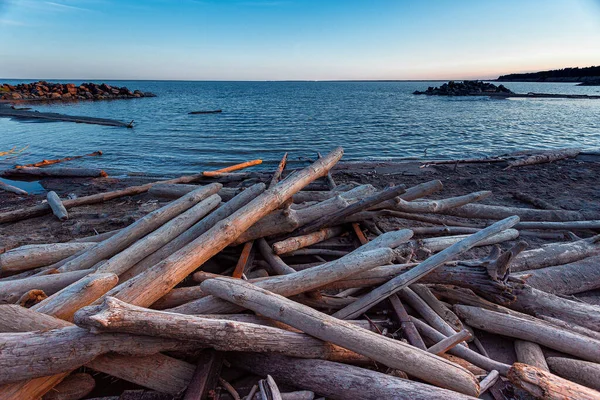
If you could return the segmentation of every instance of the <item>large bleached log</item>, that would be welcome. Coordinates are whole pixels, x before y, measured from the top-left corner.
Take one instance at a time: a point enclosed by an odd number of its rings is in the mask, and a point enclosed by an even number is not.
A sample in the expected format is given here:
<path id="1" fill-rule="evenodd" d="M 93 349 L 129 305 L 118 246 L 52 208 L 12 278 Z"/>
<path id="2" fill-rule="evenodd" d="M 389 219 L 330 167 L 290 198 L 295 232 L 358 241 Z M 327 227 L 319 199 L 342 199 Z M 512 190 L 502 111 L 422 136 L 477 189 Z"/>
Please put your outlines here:
<path id="1" fill-rule="evenodd" d="M 549 371 L 548 365 L 547 365 L 545 357 L 540 346 L 536 343 L 531 342 L 522 340 L 514 340 L 514 346 L 515 352 L 517 356 L 517 360 L 522 363 L 528 364 L 544 370 Z"/>
<path id="2" fill-rule="evenodd" d="M 111 257 L 123 250 L 140 238 L 155 230 L 178 215 L 192 207 L 201 201 L 216 193 L 221 188 L 221 184 L 210 184 L 199 189 L 147 215 L 125 228 L 121 230 L 115 235 L 97 244 L 94 248 L 69 262 L 59 268 L 60 272 L 85 269 L 90 268 L 100 261 Z"/>
<path id="3" fill-rule="evenodd" d="M 443 186 L 441 181 L 437 180 L 426 182 L 407 189 L 404 193 L 397 197 L 380 203 L 368 209 L 373 210 L 377 210 L 395 207 L 401 200 L 406 201 L 411 201 L 431 194 L 442 190 Z"/>
<path id="4" fill-rule="evenodd" d="M 66 320 L 72 320 L 72 316 L 75 311 L 93 302 L 117 284 L 118 278 L 115 274 L 107 273 L 97 274 L 91 274 L 66 287 L 32 307 L 31 310 L 50 315 Z"/>
<path id="5" fill-rule="evenodd" d="M 517 216 L 524 221 L 582 221 L 594 218 L 598 214 L 563 210 L 542 210 L 526 208 L 510 207 L 479 204 L 468 204 L 457 208 L 445 210 L 440 213 L 466 218 L 498 220 L 512 216 Z"/>
<path id="6" fill-rule="evenodd" d="M 348 351 L 332 344 L 326 343 L 305 334 L 257 324 L 227 320 L 203 318 L 147 309 L 127 304 L 109 296 L 101 307 L 93 306 L 89 309 L 83 309 L 75 315 L 78 325 L 92 327 L 96 331 L 118 332 L 181 340 L 190 340 L 203 346 L 212 347 L 220 351 L 240 351 L 273 352 L 303 358 L 344 359 Z"/>
<path id="7" fill-rule="evenodd" d="M 120 275 L 137 263 L 167 244 L 192 226 L 212 211 L 219 205 L 221 200 L 220 196 L 214 194 L 207 198 L 166 223 L 154 231 L 139 240 L 119 253 L 110 258 L 97 269 L 98 273 L 106 272 L 114 273 Z"/>
<path id="8" fill-rule="evenodd" d="M 594 256 L 568 264 L 560 265 L 534 270 L 522 272 L 514 275 L 521 278 L 527 276 L 527 284 L 534 288 L 548 293 L 565 295 L 577 293 L 600 288 L 600 256 Z"/>
<path id="9" fill-rule="evenodd" d="M 351 399 L 377 400 L 382 399 L 428 400 L 435 398 L 453 400 L 473 399 L 473 397 L 421 383 L 399 378 L 367 369 L 328 361 L 299 359 L 277 355 L 263 354 L 242 353 L 233 355 L 230 360 L 234 365 L 263 376 L 272 375 L 276 381 L 309 390 L 332 399 L 346 400 Z"/>
<path id="10" fill-rule="evenodd" d="M 580 149 L 572 148 L 567 148 L 569 149 L 564 149 L 548 151 L 537 154 L 535 154 L 509 161 L 508 162 L 508 168 L 546 163 L 550 163 L 555 161 L 562 160 L 568 158 L 575 158 L 581 151 Z"/>
<path id="11" fill-rule="evenodd" d="M 176 199 L 181 197 L 201 187 L 200 185 L 178 184 L 156 184 L 147 191 L 150 195 L 163 198 Z M 228 201 L 236 195 L 240 193 L 243 189 L 239 188 L 230 188 L 222 187 L 217 194 L 225 201 Z"/>
<path id="12" fill-rule="evenodd" d="M 456 331 L 458 332 L 464 329 L 461 321 L 447 306 L 437 299 L 426 285 L 420 284 L 414 284 L 409 287 L 422 299 L 426 302 L 428 306 Z"/>
<path id="13" fill-rule="evenodd" d="M 89 394 L 94 389 L 96 385 L 94 378 L 90 374 L 84 373 L 76 373 L 68 376 L 51 391 L 43 396 L 42 400 L 78 400 L 83 398 Z"/>
<path id="14" fill-rule="evenodd" d="M 51 295 L 82 278 L 93 271 L 91 270 L 83 270 L 64 273 L 36 276 L 20 279 L 5 281 L 0 281 L 0 303 L 14 303 L 21 295 L 30 290 L 36 289 L 43 290 L 46 295 Z"/>
<path id="15" fill-rule="evenodd" d="M 519 316 L 500 313 L 477 307 L 456 305 L 455 309 L 458 315 L 469 325 L 478 329 L 497 334 L 533 342 L 586 360 L 600 362 L 600 341 L 557 327 L 546 322 L 532 317 L 527 318 Z"/>
<path id="16" fill-rule="evenodd" d="M 121 281 L 123 282 L 166 259 L 169 256 L 182 248 L 214 226 L 219 221 L 229 216 L 266 190 L 264 183 L 258 183 L 248 188 L 238 195 L 226 203 L 222 205 L 208 216 L 200 221 L 171 241 L 133 266 L 126 272 L 120 276 Z"/>
<path id="17" fill-rule="evenodd" d="M 159 354 L 155 354 L 150 356 L 134 357 L 115 354 L 106 354 L 96 358 L 86 365 L 91 368 L 160 392 L 175 395 L 181 392 L 187 385 L 194 370 L 193 366 L 183 361 Z M 0 332 L 24 332 L 62 328 L 72 326 L 69 322 L 57 318 L 15 305 L 0 305 Z M 64 378 L 68 373 L 39 378 L 23 383 L 19 383 L 0 386 L 0 394 L 3 399 L 18 400 L 28 398 L 37 398 L 41 396 Z"/>
<path id="18" fill-rule="evenodd" d="M 429 383 L 477 397 L 479 390 L 478 382 L 470 372 L 443 359 L 399 341 L 394 340 L 357 327 L 287 299 L 282 296 L 266 291 L 246 282 L 229 278 L 214 278 L 201 283 L 202 289 L 214 295 L 261 314 L 285 323 L 322 340 L 330 342 L 363 355 L 390 367 L 400 369 Z"/>
<path id="19" fill-rule="evenodd" d="M 386 189 L 376 194 L 362 199 L 357 202 L 352 204 L 337 212 L 329 215 L 325 215 L 303 227 L 298 230 L 298 234 L 303 235 L 320 229 L 326 227 L 334 226 L 346 217 L 374 206 L 382 202 L 393 198 L 407 191 L 404 185 L 396 185 L 398 186 Z"/>
<path id="20" fill-rule="evenodd" d="M 573 400 L 596 400 L 600 399 L 600 392 L 559 377 L 548 372 L 526 364 L 519 363 L 515 363 L 511 368 L 508 375 L 510 382 L 533 395 L 537 398 L 545 400 L 562 400 L 566 399 Z"/>
<path id="21" fill-rule="evenodd" d="M 504 377 L 508 372 L 510 366 L 491 359 L 472 350 L 464 346 L 455 346 L 447 352 L 459 357 L 487 371 L 498 370 Z M 417 328 L 422 336 L 427 338 L 433 342 L 438 343 L 449 338 L 415 317 L 410 317 L 411 320 Z"/>
<path id="22" fill-rule="evenodd" d="M 6 183 L 2 181 L 0 181 L 0 190 L 10 192 L 21 195 L 27 196 L 28 192 L 12 185 Z"/>
<path id="23" fill-rule="evenodd" d="M 151 355 L 161 351 L 174 350 L 182 347 L 182 341 L 147 336 L 110 333 L 100 335 L 92 334 L 88 330 L 75 326 L 51 330 L 19 333 L 0 333 L 0 345 L 2 349 L 0 356 L 0 366 L 3 372 L 0 376 L 0 384 L 10 383 L 67 372 L 82 366 L 100 355 L 111 352 L 129 355 Z M 27 360 L 26 364 L 21 360 Z"/>
<path id="24" fill-rule="evenodd" d="M 305 235 L 293 237 L 274 243 L 272 247 L 275 254 L 279 255 L 291 252 L 323 241 L 339 235 L 344 231 L 341 227 L 334 227 L 332 228 L 327 228 Z"/>
<path id="25" fill-rule="evenodd" d="M 584 230 L 591 229 L 593 230 L 600 229 L 600 220 L 588 220 L 584 221 L 579 221 L 557 222 L 522 222 L 517 225 L 516 228 L 521 229 L 529 229 L 552 230 Z"/>
<path id="26" fill-rule="evenodd" d="M 0 254 L 0 272 L 15 272 L 28 270 L 53 264 L 82 250 L 88 250 L 95 246 L 95 243 L 52 243 L 54 244 L 27 245 L 12 249 Z"/>
<path id="27" fill-rule="evenodd" d="M 168 292 L 192 272 L 209 259 L 236 240 L 245 231 L 259 220 L 283 204 L 296 193 L 309 183 L 325 175 L 341 157 L 343 153 L 342 148 L 337 148 L 328 155 L 283 181 L 273 188 L 266 191 L 228 217 L 220 221 L 202 235 L 160 263 L 146 270 L 140 274 L 116 287 L 110 294 L 111 295 L 129 303 L 142 306 L 149 306 Z"/>
<path id="28" fill-rule="evenodd" d="M 76 177 L 106 177 L 109 175 L 101 169 L 83 168 L 56 167 L 50 168 L 27 167 L 12 169 L 3 171 L 0 175 L 8 177 L 53 177 L 57 178 Z"/>
<path id="29" fill-rule="evenodd" d="M 596 236 L 568 243 L 557 243 L 551 244 L 535 249 L 522 252 L 511 263 L 511 271 L 517 272 L 542 268 L 557 265 L 567 264 L 573 262 L 596 255 L 600 255 L 600 234 Z"/>
<path id="30" fill-rule="evenodd" d="M 479 201 L 491 196 L 492 192 L 490 191 L 481 191 L 466 195 L 438 200 L 428 200 L 408 202 L 401 199 L 398 204 L 390 209 L 401 212 L 424 213 L 434 213 L 455 208 L 474 202 Z"/>
<path id="31" fill-rule="evenodd" d="M 393 258 L 393 252 L 387 247 L 373 250 L 350 254 L 337 260 L 312 268 L 290 274 L 269 278 L 255 282 L 256 286 L 287 297 L 306 292 L 342 278 L 391 262 Z M 215 296 L 207 296 L 200 299 L 169 310 L 175 312 L 187 314 L 233 313 L 242 309 Z"/>
<path id="32" fill-rule="evenodd" d="M 59 196 L 54 191 L 50 191 L 47 195 L 47 201 L 51 208 L 53 213 L 59 220 L 63 221 L 68 219 L 68 213 L 61 200 Z"/>
<path id="33" fill-rule="evenodd" d="M 561 357 L 547 357 L 547 362 L 552 372 L 564 378 L 596 390 L 600 391 L 600 364 L 579 360 Z"/>
<path id="34" fill-rule="evenodd" d="M 351 319 L 361 314 L 402 288 L 416 281 L 444 263 L 452 259 L 473 247 L 478 243 L 498 233 L 510 228 L 520 221 L 518 217 L 511 217 L 498 222 L 480 231 L 467 237 L 428 259 L 412 269 L 396 277 L 375 289 L 355 302 L 334 314 L 335 318 L 347 319 Z"/>
<path id="35" fill-rule="evenodd" d="M 543 315 L 555 318 L 587 328 L 600 333 L 600 306 L 574 301 L 538 290 L 527 285 L 525 285 L 515 290 L 516 300 L 508 305 L 509 308 L 536 316 L 541 316 Z"/>
<path id="36" fill-rule="evenodd" d="M 600 332 L 592 330 L 588 328 L 572 323 L 568 322 L 552 317 L 545 315 L 539 314 L 537 317 L 552 324 L 577 333 L 581 334 L 585 336 L 591 337 L 597 340 L 600 340 Z"/>

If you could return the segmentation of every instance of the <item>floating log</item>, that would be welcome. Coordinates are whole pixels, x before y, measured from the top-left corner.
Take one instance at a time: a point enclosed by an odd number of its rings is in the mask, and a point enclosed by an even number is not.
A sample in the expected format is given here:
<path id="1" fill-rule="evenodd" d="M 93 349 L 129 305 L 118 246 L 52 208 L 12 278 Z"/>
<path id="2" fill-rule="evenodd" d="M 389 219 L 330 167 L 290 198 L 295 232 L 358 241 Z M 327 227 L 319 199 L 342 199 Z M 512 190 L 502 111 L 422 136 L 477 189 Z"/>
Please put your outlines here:
<path id="1" fill-rule="evenodd" d="M 88 250 L 95 247 L 96 243 L 53 243 L 55 244 L 27 245 L 12 249 L 0 254 L 0 271 L 5 272 L 13 272 L 24 271 L 44 266 L 50 265 L 70 256 L 77 253 L 82 250 Z"/>
<path id="2" fill-rule="evenodd" d="M 451 400 L 465 400 L 474 398 L 462 394 L 421 383 L 404 379 L 363 368 L 328 361 L 299 359 L 271 354 L 241 353 L 234 356 L 230 359 L 233 364 L 253 373 L 259 374 L 263 376 L 270 374 L 279 382 L 312 391 L 328 398 L 341 400 L 354 399 L 376 400 L 381 399 L 404 399 L 427 400 L 434 398 L 441 398 Z"/>
<path id="3" fill-rule="evenodd" d="M 518 223 L 519 218 L 515 216 L 498 222 L 472 235 L 467 237 L 428 259 L 412 269 L 396 277 L 375 289 L 355 302 L 334 314 L 335 318 L 346 319 L 351 319 L 361 314 L 402 288 L 416 281 L 444 263 L 468 250 L 483 240 L 487 239 L 491 236 L 511 227 Z"/>
<path id="4" fill-rule="evenodd" d="M 262 164 L 262 160 L 256 159 L 257 160 L 246 161 L 248 162 L 241 163 L 220 169 L 212 171 L 204 171 L 202 176 L 209 177 L 215 177 L 220 174 L 235 171 L 253 166 Z"/>
<path id="5" fill-rule="evenodd" d="M 600 391 L 600 364 L 574 359 L 559 357 L 550 357 L 546 360 L 552 372 L 564 378 L 590 388 Z"/>
<path id="6" fill-rule="evenodd" d="M 191 115 L 202 114 L 211 114 L 222 113 L 222 110 L 220 109 L 216 110 L 212 110 L 200 111 L 194 111 L 187 113 Z"/>
<path id="7" fill-rule="evenodd" d="M 74 116 L 55 113 L 49 113 L 36 111 L 18 110 L 5 107 L 0 107 L 0 117 L 6 117 L 31 120 L 29 119 L 36 119 L 50 121 L 58 121 L 71 122 L 100 125 L 133 128 L 132 122 L 128 123 L 109 119 L 98 118 L 83 116 Z"/>
<path id="8" fill-rule="evenodd" d="M 470 306 L 456 305 L 455 310 L 459 316 L 470 326 L 492 333 L 529 341 L 587 360 L 596 362 L 600 362 L 600 341 L 554 326 L 544 321 L 531 317 L 526 318 L 513 315 L 505 314 Z"/>
<path id="9" fill-rule="evenodd" d="M 73 156 L 61 158 L 59 159 L 43 160 L 40 162 L 29 164 L 19 165 L 15 165 L 15 168 L 36 167 L 42 167 L 55 164 L 73 160 L 85 157 L 101 156 L 103 154 L 102 151 L 98 151 L 91 153 L 80 156 Z"/>
<path id="10" fill-rule="evenodd" d="M 47 193 L 47 201 L 51 208 L 53 213 L 59 220 L 63 221 L 68 219 L 68 213 L 61 200 L 54 190 Z"/>
<path id="11" fill-rule="evenodd" d="M 76 373 L 68 376 L 49 392 L 42 397 L 42 400 L 78 400 L 83 398 L 93 391 L 96 385 L 94 378 L 90 374 L 84 373 Z"/>
<path id="12" fill-rule="evenodd" d="M 571 148 L 569 149 L 562 149 L 556 150 L 535 154 L 514 160 L 508 161 L 508 168 L 539 164 L 552 162 L 569 158 L 575 158 L 582 151 L 579 149 Z"/>
<path id="13" fill-rule="evenodd" d="M 557 265 L 568 264 L 591 256 L 600 255 L 600 234 L 596 236 L 568 243 L 556 243 L 547 245 L 540 248 L 521 252 L 511 263 L 511 271 L 516 272 L 531 270 Z"/>
<path id="14" fill-rule="evenodd" d="M 0 181 L 0 190 L 11 192 L 16 194 L 28 196 L 28 192 L 19 188 L 9 184 L 2 181 Z"/>
<path id="15" fill-rule="evenodd" d="M 108 175 L 106 172 L 100 169 L 82 168 L 69 168 L 63 167 L 49 168 L 27 167 L 5 170 L 0 173 L 0 176 L 9 177 L 50 177 L 55 178 L 78 177 L 107 177 Z"/>
<path id="16" fill-rule="evenodd" d="M 144 236 L 160 227 L 164 224 L 217 192 L 222 187 L 217 182 L 203 187 L 163 207 L 148 214 L 134 223 L 125 228 L 121 229 L 117 234 L 96 245 L 89 251 L 60 267 L 58 271 L 63 272 L 90 268 L 99 262 L 113 256 Z"/>
<path id="17" fill-rule="evenodd" d="M 209 293 L 261 314 L 290 325 L 322 340 L 333 343 L 363 355 L 390 367 L 400 369 L 429 383 L 470 395 L 477 396 L 479 391 L 478 383 L 472 374 L 466 370 L 436 356 L 411 346 L 357 327 L 289 300 L 282 296 L 266 291 L 246 282 L 229 278 L 214 278 L 201 283 L 201 288 Z"/>
<path id="18" fill-rule="evenodd" d="M 521 363 L 527 364 L 541 369 L 546 371 L 550 371 L 549 370 L 546 360 L 541 348 L 538 344 L 529 341 L 519 340 L 514 340 L 514 346 L 515 352 L 517 356 L 517 360 Z"/>
<path id="19" fill-rule="evenodd" d="M 566 399 L 573 400 L 596 400 L 600 399 L 600 393 L 594 390 L 559 377 L 548 372 L 526 364 L 519 363 L 515 363 L 511 368 L 508 375 L 510 382 L 516 386 L 528 392 L 537 398 L 547 400 L 562 400 Z"/>

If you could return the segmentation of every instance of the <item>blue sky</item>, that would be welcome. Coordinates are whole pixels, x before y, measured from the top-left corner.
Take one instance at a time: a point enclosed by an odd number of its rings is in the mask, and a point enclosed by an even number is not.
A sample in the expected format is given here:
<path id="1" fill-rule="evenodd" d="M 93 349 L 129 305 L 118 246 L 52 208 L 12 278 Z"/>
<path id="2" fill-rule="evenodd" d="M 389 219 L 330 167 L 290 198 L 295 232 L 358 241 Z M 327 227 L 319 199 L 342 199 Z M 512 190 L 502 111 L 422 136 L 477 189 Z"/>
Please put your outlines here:
<path id="1" fill-rule="evenodd" d="M 432 0 L 428 1 L 380 0 L 220 0 L 149 0 L 141 1 L 119 0 L 0 0 L 0 78 L 98 79 L 257 80 L 398 79 L 450 79 L 495 77 L 502 73 L 600 64 L 600 0 Z"/>

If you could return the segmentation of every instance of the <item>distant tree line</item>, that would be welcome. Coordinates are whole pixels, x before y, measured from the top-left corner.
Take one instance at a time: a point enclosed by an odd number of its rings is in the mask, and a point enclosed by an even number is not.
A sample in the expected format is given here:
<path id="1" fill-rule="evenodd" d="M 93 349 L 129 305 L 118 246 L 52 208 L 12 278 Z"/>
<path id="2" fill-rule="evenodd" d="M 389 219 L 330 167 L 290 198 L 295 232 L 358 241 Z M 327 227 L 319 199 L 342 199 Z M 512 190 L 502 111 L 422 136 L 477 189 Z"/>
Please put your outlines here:
<path id="1" fill-rule="evenodd" d="M 548 80 L 578 80 L 578 78 L 587 77 L 600 77 L 600 66 L 590 66 L 592 67 L 579 68 L 577 67 L 543 71 L 531 73 L 522 73 L 502 75 L 497 79 L 500 81 L 510 81 L 527 80 L 525 81 L 537 80 L 541 81 Z"/>

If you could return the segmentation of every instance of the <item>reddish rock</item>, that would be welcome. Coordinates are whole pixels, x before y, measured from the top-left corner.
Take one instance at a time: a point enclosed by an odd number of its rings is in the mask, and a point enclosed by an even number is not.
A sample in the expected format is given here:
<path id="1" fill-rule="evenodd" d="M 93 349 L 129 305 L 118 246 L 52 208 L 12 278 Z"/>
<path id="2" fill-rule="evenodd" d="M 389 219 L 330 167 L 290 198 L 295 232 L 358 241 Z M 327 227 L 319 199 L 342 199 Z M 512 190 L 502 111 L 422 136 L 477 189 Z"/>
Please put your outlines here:
<path id="1" fill-rule="evenodd" d="M 54 92 L 50 94 L 50 98 L 53 99 L 60 99 L 62 98 L 61 94 Z"/>

